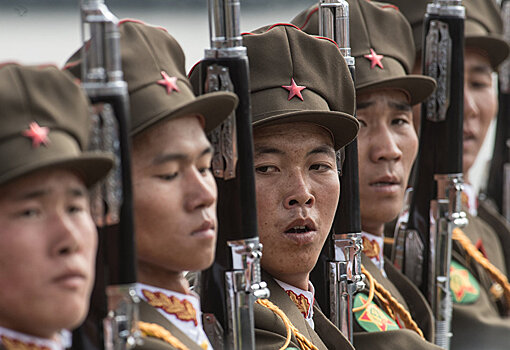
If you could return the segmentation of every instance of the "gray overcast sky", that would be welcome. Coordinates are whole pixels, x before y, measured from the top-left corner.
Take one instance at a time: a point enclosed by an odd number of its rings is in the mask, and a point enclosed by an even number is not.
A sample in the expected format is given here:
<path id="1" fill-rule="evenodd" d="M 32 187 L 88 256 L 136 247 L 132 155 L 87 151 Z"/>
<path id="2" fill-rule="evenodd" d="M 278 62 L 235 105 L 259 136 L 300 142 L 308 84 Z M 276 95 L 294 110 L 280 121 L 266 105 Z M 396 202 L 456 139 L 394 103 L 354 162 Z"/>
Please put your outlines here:
<path id="1" fill-rule="evenodd" d="M 15 61 L 26 64 L 34 64 L 43 62 L 61 65 L 80 45 L 81 40 L 79 16 L 79 2 L 71 0 L 0 0 L 0 61 Z M 179 41 L 186 55 L 188 69 L 203 56 L 203 51 L 209 44 L 206 0 L 111 0 L 105 2 L 119 18 L 138 18 L 150 24 L 163 26 Z M 308 0 L 241 0 L 241 30 L 246 31 L 277 22 L 287 22 L 302 10 L 316 2 Z"/>

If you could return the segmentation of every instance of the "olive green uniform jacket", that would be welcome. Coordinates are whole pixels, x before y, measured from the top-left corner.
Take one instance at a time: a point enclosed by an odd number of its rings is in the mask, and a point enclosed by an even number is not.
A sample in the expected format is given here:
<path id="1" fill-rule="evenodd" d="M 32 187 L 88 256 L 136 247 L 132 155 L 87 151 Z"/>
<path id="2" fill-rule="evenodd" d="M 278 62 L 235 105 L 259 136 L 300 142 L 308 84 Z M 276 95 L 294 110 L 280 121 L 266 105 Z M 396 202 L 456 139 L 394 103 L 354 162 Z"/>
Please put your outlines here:
<path id="1" fill-rule="evenodd" d="M 269 300 L 284 312 L 295 327 L 320 350 L 349 350 L 354 349 L 347 339 L 343 335 L 322 313 L 314 304 L 314 313 L 313 320 L 315 325 L 315 329 L 311 328 L 297 307 L 287 294 L 268 273 L 263 272 L 262 279 L 266 282 L 271 293 Z M 285 342 L 287 334 L 283 321 L 272 311 L 256 303 L 254 308 L 256 349 L 270 350 L 279 349 Z M 291 341 L 289 347 L 299 348 L 296 338 L 292 335 Z"/>
<path id="2" fill-rule="evenodd" d="M 489 349 L 494 350 L 510 348 L 510 317 L 503 316 L 500 310 L 499 301 L 494 300 L 489 290 L 493 283 L 485 270 L 475 262 L 468 258 L 466 253 L 458 243 L 454 242 L 453 246 L 452 259 L 468 269 L 480 286 L 479 295 L 475 302 L 463 304 L 453 303 L 453 310 L 452 327 L 453 335 L 450 349 Z M 463 231 L 475 245 L 480 239 L 490 262 L 506 275 L 506 265 L 500 240 L 495 232 L 481 218 L 472 216 L 468 214 L 469 224 Z"/>
<path id="3" fill-rule="evenodd" d="M 203 350 L 200 346 L 191 339 L 162 315 L 153 307 L 141 299 L 139 308 L 140 314 L 140 321 L 156 324 L 164 328 L 191 350 Z M 170 350 L 177 349 L 161 339 L 153 337 L 143 337 L 143 345 L 137 346 L 134 349 L 141 350 Z"/>
<path id="4" fill-rule="evenodd" d="M 385 261 L 385 268 L 388 278 L 384 277 L 381 272 L 372 262 L 369 258 L 362 254 L 362 262 L 366 269 L 374 278 L 378 282 L 386 289 L 410 312 L 427 339 L 432 339 L 434 334 L 433 320 L 431 311 L 425 299 L 413 284 L 408 279 L 395 269 L 387 259 Z M 412 330 L 404 329 L 376 332 L 366 332 L 355 319 L 353 327 L 354 335 L 353 340 L 356 350 L 411 349 L 437 350 L 441 348 L 421 338 L 417 333 Z M 374 296 L 374 302 L 380 306 L 376 296 Z M 363 292 L 368 294 L 368 287 Z"/>

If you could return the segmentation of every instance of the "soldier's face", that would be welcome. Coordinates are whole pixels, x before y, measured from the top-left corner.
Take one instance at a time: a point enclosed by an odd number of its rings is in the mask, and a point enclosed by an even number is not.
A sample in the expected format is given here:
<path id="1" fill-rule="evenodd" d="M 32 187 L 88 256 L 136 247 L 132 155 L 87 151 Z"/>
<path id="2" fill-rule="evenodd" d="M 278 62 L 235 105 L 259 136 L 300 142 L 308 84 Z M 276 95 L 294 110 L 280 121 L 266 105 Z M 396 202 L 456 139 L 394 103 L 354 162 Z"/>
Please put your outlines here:
<path id="1" fill-rule="evenodd" d="M 97 232 L 89 212 L 89 202 L 86 188 L 78 177 L 69 171 L 53 169 L 35 172 L 0 188 L 0 326 L 42 337 L 52 337 L 61 329 L 73 329 L 82 322 L 88 310 L 90 293 L 93 284 L 95 259 L 97 244 Z"/>
<path id="2" fill-rule="evenodd" d="M 133 182 L 136 238 L 138 254 L 138 261 L 141 282 L 159 285 L 158 278 L 166 278 L 165 273 L 200 270 L 209 267 L 214 258 L 216 235 L 216 205 L 217 191 L 215 181 L 209 169 L 212 156 L 212 148 L 204 133 L 201 121 L 198 116 L 187 116 L 158 124 L 135 138 L 133 150 Z"/>
<path id="3" fill-rule="evenodd" d="M 403 92 L 395 90 L 383 90 L 383 91 L 361 94 L 357 95 L 357 116 L 361 126 L 358 137 L 360 200 L 362 227 L 366 232 L 377 234 L 382 233 L 384 223 L 389 222 L 397 216 L 403 204 L 403 198 L 412 165 L 417 153 L 418 145 L 418 139 L 413 124 L 412 111 L 406 96 Z"/>
<path id="4" fill-rule="evenodd" d="M 492 69 L 487 57 L 476 51 L 468 48 L 465 53 L 464 66 L 465 64 L 464 107 L 463 144 L 463 171 L 465 175 L 472 166 L 484 142 L 489 126 L 497 111 L 497 99 L 492 83 Z"/>
<path id="5" fill-rule="evenodd" d="M 257 128 L 254 132 L 254 156 L 259 234 L 263 246 L 262 267 L 275 277 L 291 284 L 295 281 L 292 276 L 308 274 L 314 266 L 332 224 L 338 201 L 340 188 L 331 133 L 320 127 L 310 123 L 291 123 Z M 308 289 L 307 285 L 301 288 Z"/>

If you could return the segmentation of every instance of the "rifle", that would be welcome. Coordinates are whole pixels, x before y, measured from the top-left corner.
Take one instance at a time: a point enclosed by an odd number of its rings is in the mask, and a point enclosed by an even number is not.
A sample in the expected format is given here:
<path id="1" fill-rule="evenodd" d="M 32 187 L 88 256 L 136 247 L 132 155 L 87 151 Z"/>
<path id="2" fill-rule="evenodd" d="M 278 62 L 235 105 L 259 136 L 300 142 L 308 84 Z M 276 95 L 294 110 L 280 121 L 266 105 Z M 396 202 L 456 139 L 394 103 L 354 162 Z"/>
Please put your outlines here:
<path id="1" fill-rule="evenodd" d="M 92 213 L 98 227 L 108 235 L 114 235 L 115 244 L 107 248 L 115 260 L 115 264 L 108 264 L 106 276 L 109 281 L 106 289 L 108 310 L 107 316 L 104 320 L 104 345 L 106 349 L 122 350 L 131 348 L 138 343 L 140 336 L 137 326 L 138 322 L 138 299 L 134 287 L 136 280 L 136 258 L 134 234 L 129 127 L 129 98 L 127 84 L 123 79 L 119 41 L 120 35 L 117 26 L 118 20 L 109 10 L 103 0 L 81 0 L 81 16 L 83 45 L 81 55 L 81 70 L 82 86 L 92 103 L 100 112 L 96 114 L 92 140 L 93 147 L 106 147 L 113 151 L 116 157 L 116 167 L 107 180 L 93 193 L 92 206 Z"/>
<path id="2" fill-rule="evenodd" d="M 242 349 L 255 349 L 253 305 L 257 298 L 266 298 L 270 295 L 266 283 L 261 281 L 260 262 L 262 248 L 258 237 L 253 156 L 253 147 L 248 59 L 246 49 L 242 44 L 242 38 L 240 30 L 240 0 L 208 0 L 210 36 L 210 49 L 205 49 L 205 57 L 198 66 L 199 88 L 195 87 L 199 94 L 221 90 L 235 92 L 239 98 L 239 104 L 235 112 L 221 125 L 211 133 L 210 137 L 215 149 L 212 165 L 218 188 L 218 215 L 219 229 L 215 262 L 211 268 L 203 272 L 200 284 L 202 305 L 204 312 L 204 327 L 215 348 Z M 226 328 L 225 334 L 228 340 L 222 344 L 220 327 Z"/>
<path id="3" fill-rule="evenodd" d="M 460 0 L 435 0 L 427 6 L 424 22 L 423 74 L 436 78 L 437 90 L 422 104 L 419 149 L 408 221 L 396 228 L 395 243 L 393 250 L 393 261 L 396 267 L 401 269 L 419 288 L 429 301 L 435 318 L 436 332 L 435 344 L 448 350 L 451 336 L 450 329 L 452 308 L 450 292 L 450 267 L 452 244 L 452 231 L 455 226 L 463 226 L 467 224 L 466 216 L 461 207 L 461 195 L 463 186 L 462 159 L 464 64 L 464 26 L 465 10 Z"/>
<path id="4" fill-rule="evenodd" d="M 499 212 L 510 222 L 510 60 L 508 57 L 501 66 L 499 74 L 499 107 L 497 121 L 496 135 L 493 155 L 490 167 L 489 180 L 487 186 L 487 193 L 488 197 L 494 200 Z M 502 10 L 504 33 L 505 40 L 510 43 L 510 0 L 503 0 L 501 4 Z"/>
<path id="5" fill-rule="evenodd" d="M 352 343 L 353 331 L 352 299 L 356 291 L 363 289 L 364 285 L 361 270 L 361 255 L 362 247 L 359 193 L 358 162 L 357 141 L 356 139 L 343 149 L 337 152 L 337 164 L 342 181 L 342 188 L 333 227 L 323 248 L 319 260 L 311 275 L 313 283 L 324 286 L 316 295 L 319 304 L 324 306 L 325 315 L 335 324 Z M 336 41 L 354 80 L 355 74 L 355 59 L 351 55 L 349 36 L 349 3 L 344 0 L 320 0 L 319 5 L 319 34 Z"/>

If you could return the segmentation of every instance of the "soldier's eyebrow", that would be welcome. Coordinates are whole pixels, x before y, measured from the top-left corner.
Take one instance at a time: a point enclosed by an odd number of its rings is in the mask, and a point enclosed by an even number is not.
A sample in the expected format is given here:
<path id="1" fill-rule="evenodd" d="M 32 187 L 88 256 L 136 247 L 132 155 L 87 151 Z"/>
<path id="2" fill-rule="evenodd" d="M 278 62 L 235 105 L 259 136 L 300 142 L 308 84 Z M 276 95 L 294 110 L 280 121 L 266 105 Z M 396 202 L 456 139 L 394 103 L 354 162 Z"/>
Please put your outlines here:
<path id="1" fill-rule="evenodd" d="M 34 190 L 22 193 L 19 195 L 15 196 L 14 200 L 19 201 L 21 201 L 35 199 L 43 197 L 51 193 L 51 190 L 45 189 L 36 189 Z"/>
<path id="2" fill-rule="evenodd" d="M 373 105 L 376 102 L 368 100 L 370 101 L 360 102 L 358 102 L 356 106 L 356 109 L 362 109 L 367 108 Z"/>
<path id="3" fill-rule="evenodd" d="M 491 75 L 492 73 L 492 69 L 489 65 L 485 64 L 477 64 L 470 67 L 469 71 L 472 73 L 486 74 Z"/>
<path id="4" fill-rule="evenodd" d="M 322 145 L 313 149 L 307 153 L 307 157 L 308 156 L 315 154 L 325 154 L 332 157 L 335 157 L 335 153 L 334 148 L 328 145 Z"/>
<path id="5" fill-rule="evenodd" d="M 200 153 L 199 158 L 200 158 L 206 155 L 212 154 L 214 151 L 214 150 L 213 146 L 209 146 L 206 148 Z"/>
<path id="6" fill-rule="evenodd" d="M 86 191 L 84 188 L 74 187 L 72 188 L 70 188 L 67 192 L 73 197 L 85 197 L 86 195 Z"/>
<path id="7" fill-rule="evenodd" d="M 160 165 L 167 162 L 176 161 L 186 161 L 190 159 L 189 155 L 182 153 L 165 153 L 163 154 L 157 155 L 153 160 L 153 165 Z M 213 150 L 212 146 L 207 146 L 206 148 L 201 151 L 198 157 L 199 158 L 200 158 L 208 154 L 212 154 Z"/>
<path id="8" fill-rule="evenodd" d="M 257 155 L 267 154 L 271 154 L 284 155 L 285 153 L 281 150 L 274 147 L 262 146 L 256 146 L 255 148 L 255 152 L 253 152 Z"/>
<path id="9" fill-rule="evenodd" d="M 405 102 L 401 102 L 389 101 L 388 104 L 390 107 L 395 109 L 399 111 L 411 111 L 412 109 L 411 105 L 410 104 Z"/>

